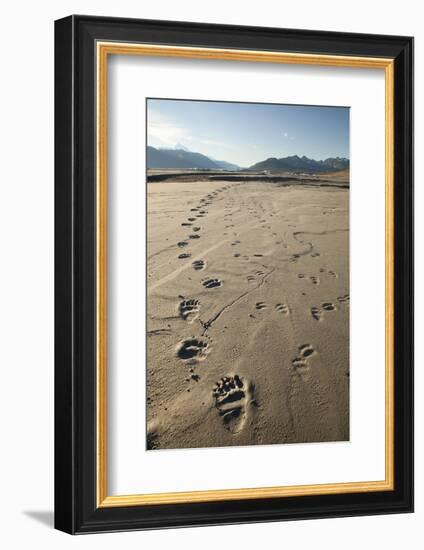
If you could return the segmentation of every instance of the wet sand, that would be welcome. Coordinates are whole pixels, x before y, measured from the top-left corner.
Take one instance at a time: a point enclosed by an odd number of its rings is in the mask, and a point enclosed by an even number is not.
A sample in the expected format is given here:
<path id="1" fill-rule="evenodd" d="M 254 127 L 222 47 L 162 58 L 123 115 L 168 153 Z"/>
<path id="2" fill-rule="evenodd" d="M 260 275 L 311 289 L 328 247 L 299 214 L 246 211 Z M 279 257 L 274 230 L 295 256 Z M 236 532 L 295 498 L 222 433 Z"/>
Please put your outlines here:
<path id="1" fill-rule="evenodd" d="M 283 185 L 261 181 L 236 182 L 220 181 L 163 181 L 148 183 L 147 416 L 147 448 L 152 449 L 336 441 L 349 440 L 349 254 L 348 189 L 335 186 L 302 185 L 299 181 Z"/>

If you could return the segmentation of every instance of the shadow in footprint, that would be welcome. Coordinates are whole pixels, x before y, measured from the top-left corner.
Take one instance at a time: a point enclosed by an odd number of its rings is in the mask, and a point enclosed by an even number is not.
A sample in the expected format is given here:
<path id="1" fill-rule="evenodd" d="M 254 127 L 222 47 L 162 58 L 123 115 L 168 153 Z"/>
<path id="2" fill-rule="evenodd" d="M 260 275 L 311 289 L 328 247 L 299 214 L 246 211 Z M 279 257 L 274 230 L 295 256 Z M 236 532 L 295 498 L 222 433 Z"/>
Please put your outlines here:
<path id="1" fill-rule="evenodd" d="M 206 356 L 209 351 L 209 344 L 207 340 L 203 338 L 197 338 L 193 337 L 188 339 L 181 342 L 177 350 L 177 356 L 181 359 L 186 361 L 189 360 L 203 360 Z"/>
<path id="2" fill-rule="evenodd" d="M 306 344 L 299 347 L 299 352 L 302 357 L 305 358 L 309 357 L 315 353 L 315 351 L 313 347 L 309 344 Z"/>
<path id="3" fill-rule="evenodd" d="M 314 354 L 315 352 L 314 348 L 309 344 L 305 344 L 298 347 L 299 355 L 292 360 L 292 365 L 295 373 L 304 380 L 308 380 L 309 373 L 310 369 L 308 358 Z"/>
<path id="4" fill-rule="evenodd" d="M 202 284 L 205 288 L 209 289 L 218 287 L 222 286 L 223 282 L 220 279 L 216 278 L 210 278 L 212 279 L 207 279 L 203 281 L 202 280 Z"/>
<path id="5" fill-rule="evenodd" d="M 188 321 L 192 322 L 197 318 L 200 310 L 200 304 L 199 300 L 195 299 L 184 300 L 184 301 L 180 303 L 179 308 L 179 314 L 182 319 Z"/>
<path id="6" fill-rule="evenodd" d="M 247 384 L 247 382 L 237 375 L 224 377 L 217 383 L 213 389 L 213 396 L 215 401 L 215 405 L 222 419 L 224 427 L 234 434 L 238 433 L 243 429 L 248 413 L 249 406 L 253 403 L 253 386 Z"/>
<path id="7" fill-rule="evenodd" d="M 205 269 L 206 265 L 206 262 L 203 260 L 197 260 L 193 262 L 192 263 L 192 267 L 196 270 L 201 270 Z"/>
<path id="8" fill-rule="evenodd" d="M 277 304 L 275 307 L 276 311 L 285 315 L 287 315 L 290 313 L 290 309 L 288 305 L 284 304 Z"/>
<path id="9" fill-rule="evenodd" d="M 321 310 L 317 307 L 312 307 L 311 310 L 311 314 L 313 318 L 317 321 L 323 320 L 322 319 L 322 314 Z"/>

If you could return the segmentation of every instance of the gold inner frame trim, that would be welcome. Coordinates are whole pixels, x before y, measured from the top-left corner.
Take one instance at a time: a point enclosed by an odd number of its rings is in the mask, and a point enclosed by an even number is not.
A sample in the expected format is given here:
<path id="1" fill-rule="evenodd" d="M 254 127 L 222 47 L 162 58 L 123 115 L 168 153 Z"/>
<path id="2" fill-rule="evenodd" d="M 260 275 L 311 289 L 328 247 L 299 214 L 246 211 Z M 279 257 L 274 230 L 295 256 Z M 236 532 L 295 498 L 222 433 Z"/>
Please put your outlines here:
<path id="1" fill-rule="evenodd" d="M 298 496 L 386 491 L 394 489 L 394 121 L 394 60 L 389 58 L 376 58 L 228 49 L 164 46 L 160 45 L 98 41 L 96 45 L 97 63 L 97 217 L 97 339 L 96 343 L 97 377 L 97 507 L 138 506 L 156 504 L 168 504 Z M 386 336 L 385 381 L 385 480 L 373 481 L 234 489 L 108 496 L 107 487 L 107 103 L 107 64 L 109 55 L 129 55 L 222 60 L 360 68 L 384 69 L 385 73 L 385 224 L 385 268 L 386 290 L 385 332 Z"/>

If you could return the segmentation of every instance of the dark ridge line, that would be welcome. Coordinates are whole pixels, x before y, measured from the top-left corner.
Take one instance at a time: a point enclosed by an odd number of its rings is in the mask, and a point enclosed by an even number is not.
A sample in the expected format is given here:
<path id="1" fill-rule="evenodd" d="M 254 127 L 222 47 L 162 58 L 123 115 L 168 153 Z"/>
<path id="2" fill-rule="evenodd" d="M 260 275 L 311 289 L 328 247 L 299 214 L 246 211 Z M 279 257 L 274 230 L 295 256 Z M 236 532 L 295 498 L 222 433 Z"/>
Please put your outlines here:
<path id="1" fill-rule="evenodd" d="M 297 231 L 293 232 L 293 237 L 299 242 L 303 244 L 305 244 L 303 242 L 298 239 L 297 240 L 297 235 L 310 235 L 321 236 L 342 232 L 349 232 L 349 228 L 336 228 L 338 229 L 330 230 L 325 230 L 321 232 L 307 231 Z"/>
<path id="2" fill-rule="evenodd" d="M 291 176 L 283 176 L 245 175 L 217 174 L 197 173 L 199 174 L 187 173 L 172 174 L 153 174 L 147 176 L 147 183 L 152 182 L 158 182 L 170 180 L 176 180 L 185 179 L 189 181 L 226 181 L 251 182 L 255 181 L 260 182 L 281 183 L 285 184 L 289 183 L 292 185 L 313 185 L 319 187 L 335 187 L 345 189 L 349 189 L 349 182 L 343 182 L 328 179 L 298 178 Z"/>
<path id="3" fill-rule="evenodd" d="M 168 334 L 172 333 L 171 329 L 157 329 L 155 330 L 147 331 L 147 336 L 151 336 L 168 333 Z"/>
<path id="4" fill-rule="evenodd" d="M 220 175 L 225 178 L 228 174 L 225 172 L 216 172 L 195 171 L 195 172 L 191 171 L 189 172 L 185 172 L 171 173 L 173 172 L 168 173 L 154 174 L 147 175 L 147 182 L 160 181 L 165 181 L 171 179 L 187 178 L 188 177 L 193 179 L 197 179 L 200 177 L 206 177 L 206 179 L 210 179 L 208 178 L 212 175 L 222 174 Z"/>

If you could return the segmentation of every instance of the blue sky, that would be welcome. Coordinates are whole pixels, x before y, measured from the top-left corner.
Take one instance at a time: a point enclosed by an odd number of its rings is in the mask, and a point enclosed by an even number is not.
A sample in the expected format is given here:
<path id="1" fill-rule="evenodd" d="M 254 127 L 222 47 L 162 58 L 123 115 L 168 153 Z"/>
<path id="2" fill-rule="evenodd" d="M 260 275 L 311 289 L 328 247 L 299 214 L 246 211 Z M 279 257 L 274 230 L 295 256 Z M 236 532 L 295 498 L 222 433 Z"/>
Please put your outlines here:
<path id="1" fill-rule="evenodd" d="M 245 167 L 270 157 L 280 158 L 292 155 L 306 156 L 318 160 L 336 156 L 349 158 L 349 109 L 345 107 L 331 107 L 195 101 L 148 99 L 147 133 L 149 146 L 173 148 L 179 144 L 192 151 L 199 152 L 218 160 L 224 160 Z"/>

